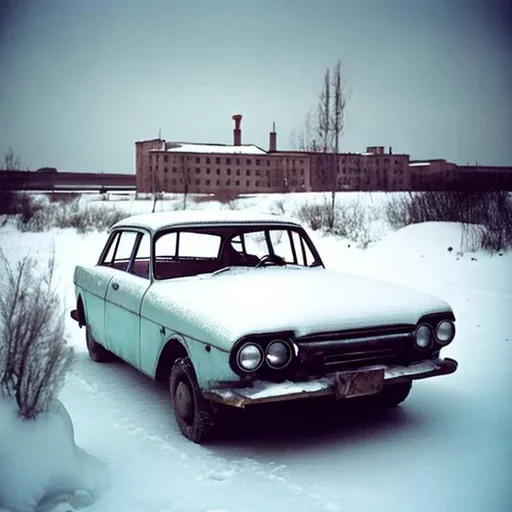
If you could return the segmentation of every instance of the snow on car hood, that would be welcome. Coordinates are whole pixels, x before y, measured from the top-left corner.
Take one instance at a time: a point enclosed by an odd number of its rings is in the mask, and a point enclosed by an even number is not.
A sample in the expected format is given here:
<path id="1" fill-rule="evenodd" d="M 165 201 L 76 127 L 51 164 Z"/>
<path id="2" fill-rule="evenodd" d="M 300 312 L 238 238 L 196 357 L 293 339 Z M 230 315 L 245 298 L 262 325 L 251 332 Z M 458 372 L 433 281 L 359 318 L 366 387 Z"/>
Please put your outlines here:
<path id="1" fill-rule="evenodd" d="M 288 267 L 240 268 L 214 274 L 156 282 L 150 287 L 145 303 L 165 314 L 170 328 L 229 350 L 234 342 L 243 335 L 291 330 L 298 336 L 321 332 L 398 324 L 415 324 L 422 315 L 452 310 L 447 303 L 433 296 L 397 285 L 359 276 L 317 268 Z"/>

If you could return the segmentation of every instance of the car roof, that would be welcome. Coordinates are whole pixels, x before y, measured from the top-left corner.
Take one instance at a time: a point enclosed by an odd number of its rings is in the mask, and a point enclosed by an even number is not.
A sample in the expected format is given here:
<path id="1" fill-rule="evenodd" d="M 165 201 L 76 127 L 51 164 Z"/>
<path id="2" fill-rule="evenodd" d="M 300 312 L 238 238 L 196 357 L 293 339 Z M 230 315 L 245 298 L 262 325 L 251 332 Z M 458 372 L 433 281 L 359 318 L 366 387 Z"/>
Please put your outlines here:
<path id="1" fill-rule="evenodd" d="M 216 211 L 205 210 L 207 211 L 181 211 L 161 212 L 132 216 L 115 223 L 111 228 L 111 230 L 130 227 L 145 228 L 153 233 L 166 228 L 196 226 L 205 226 L 234 225 L 238 224 L 249 225 L 269 224 L 278 225 L 284 224 L 301 227 L 299 223 L 278 215 L 228 210 Z"/>

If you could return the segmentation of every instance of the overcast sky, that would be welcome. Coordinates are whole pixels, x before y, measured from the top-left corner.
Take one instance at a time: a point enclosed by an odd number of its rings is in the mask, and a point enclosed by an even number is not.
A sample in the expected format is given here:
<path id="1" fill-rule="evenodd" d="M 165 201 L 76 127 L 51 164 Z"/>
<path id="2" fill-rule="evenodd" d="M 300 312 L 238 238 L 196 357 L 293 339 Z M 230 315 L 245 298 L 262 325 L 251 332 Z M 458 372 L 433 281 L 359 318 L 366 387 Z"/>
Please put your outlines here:
<path id="1" fill-rule="evenodd" d="M 159 129 L 166 140 L 232 143 L 232 113 L 243 113 L 242 141 L 268 148 L 268 133 L 275 120 L 280 150 L 290 148 L 290 134 L 302 125 L 305 113 L 315 106 L 325 69 L 341 58 L 351 93 L 341 151 L 361 152 L 369 145 L 391 145 L 396 153 L 410 153 L 412 158 L 444 158 L 459 164 L 512 165 L 512 8 L 509 0 L 35 0 L 0 0 L 0 158 L 10 145 L 29 169 L 47 166 L 76 171 L 134 172 L 134 141 L 158 137 Z"/>

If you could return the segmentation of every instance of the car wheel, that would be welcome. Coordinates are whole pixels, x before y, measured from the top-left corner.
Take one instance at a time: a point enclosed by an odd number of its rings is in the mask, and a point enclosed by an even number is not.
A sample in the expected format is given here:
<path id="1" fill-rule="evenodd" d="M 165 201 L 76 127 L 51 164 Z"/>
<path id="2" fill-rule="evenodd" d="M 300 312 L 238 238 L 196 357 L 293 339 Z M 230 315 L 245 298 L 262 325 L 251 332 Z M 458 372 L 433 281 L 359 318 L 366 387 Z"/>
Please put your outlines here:
<path id="1" fill-rule="evenodd" d="M 408 396 L 412 388 L 412 381 L 401 383 L 389 384 L 385 386 L 381 393 L 375 397 L 377 405 L 385 409 L 389 409 L 397 406 L 405 400 Z"/>
<path id="2" fill-rule="evenodd" d="M 205 399 L 202 395 L 199 388 L 193 366 L 189 358 L 178 358 L 171 369 L 170 378 L 170 390 L 171 400 L 177 423 L 183 435 L 188 439 L 196 443 L 202 443 L 210 437 L 216 420 L 216 413 L 213 408 L 211 402 Z"/>
<path id="3" fill-rule="evenodd" d="M 110 362 L 114 359 L 114 355 L 109 351 L 101 345 L 95 341 L 91 333 L 91 330 L 89 326 L 86 326 L 86 342 L 87 348 L 90 358 L 94 361 L 99 363 Z"/>

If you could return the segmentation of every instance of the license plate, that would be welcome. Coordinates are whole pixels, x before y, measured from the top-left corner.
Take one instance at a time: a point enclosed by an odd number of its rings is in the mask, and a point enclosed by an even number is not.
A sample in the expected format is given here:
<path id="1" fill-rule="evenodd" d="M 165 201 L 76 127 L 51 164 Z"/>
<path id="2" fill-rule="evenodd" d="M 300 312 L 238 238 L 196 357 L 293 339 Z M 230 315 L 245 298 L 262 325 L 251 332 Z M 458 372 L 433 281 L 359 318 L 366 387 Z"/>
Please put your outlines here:
<path id="1" fill-rule="evenodd" d="M 336 373 L 335 382 L 336 398 L 341 399 L 362 396 L 375 394 L 381 391 L 383 387 L 384 377 L 384 367 L 376 367 L 363 370 Z"/>

